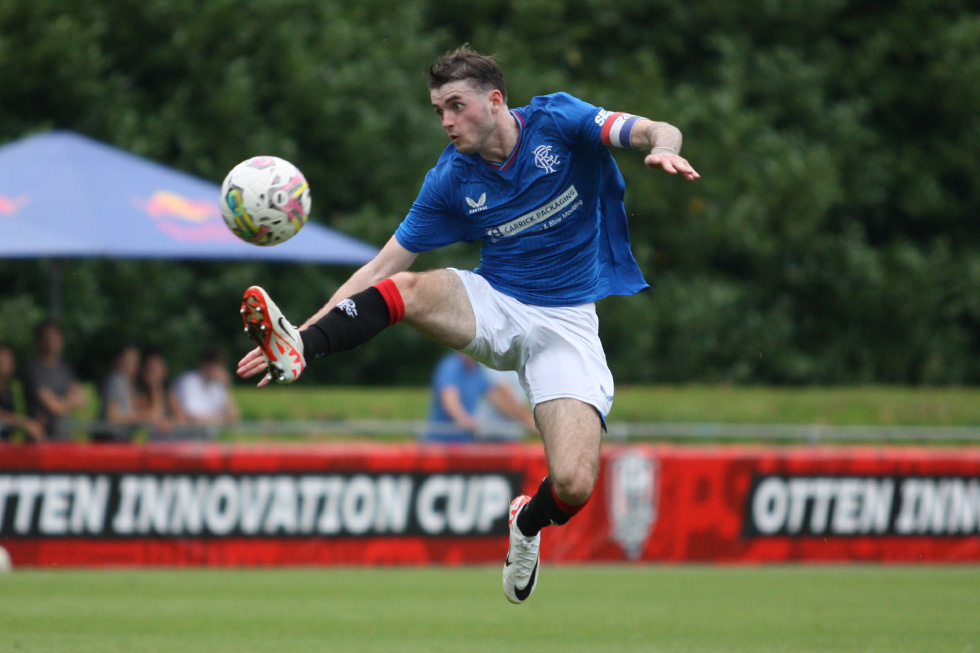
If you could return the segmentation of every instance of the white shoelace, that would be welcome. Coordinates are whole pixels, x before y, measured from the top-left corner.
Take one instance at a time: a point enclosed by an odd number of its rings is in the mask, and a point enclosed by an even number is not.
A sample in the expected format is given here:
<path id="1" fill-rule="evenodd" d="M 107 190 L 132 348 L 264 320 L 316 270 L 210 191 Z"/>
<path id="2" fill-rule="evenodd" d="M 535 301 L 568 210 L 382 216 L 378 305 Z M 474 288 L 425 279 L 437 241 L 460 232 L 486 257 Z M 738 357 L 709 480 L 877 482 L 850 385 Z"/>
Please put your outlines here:
<path id="1" fill-rule="evenodd" d="M 513 538 L 515 545 L 512 551 L 511 563 L 516 566 L 522 578 L 529 577 L 533 570 L 537 559 L 537 542 L 536 538 L 526 538 L 518 533 L 517 537 Z"/>

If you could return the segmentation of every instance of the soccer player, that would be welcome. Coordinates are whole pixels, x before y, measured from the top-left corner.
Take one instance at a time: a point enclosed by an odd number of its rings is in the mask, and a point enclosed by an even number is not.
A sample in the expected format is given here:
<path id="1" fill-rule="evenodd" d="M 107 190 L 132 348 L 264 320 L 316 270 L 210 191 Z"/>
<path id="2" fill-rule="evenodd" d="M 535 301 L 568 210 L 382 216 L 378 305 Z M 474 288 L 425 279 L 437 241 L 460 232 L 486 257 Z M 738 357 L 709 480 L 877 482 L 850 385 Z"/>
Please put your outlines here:
<path id="1" fill-rule="evenodd" d="M 564 93 L 535 97 L 527 107 L 509 109 L 504 78 L 495 59 L 463 47 L 441 57 L 426 71 L 431 104 L 451 142 L 429 173 L 409 212 L 381 252 L 344 282 L 328 303 L 297 329 L 285 320 L 265 291 L 255 285 L 245 292 L 242 309 L 246 330 L 258 346 L 239 362 L 238 374 L 244 378 L 268 371 L 258 384 L 295 382 L 308 361 L 363 344 L 389 326 L 402 320 L 433 340 L 495 368 L 516 370 L 529 396 L 546 451 L 548 474 L 533 496 L 518 496 L 510 506 L 510 543 L 503 571 L 504 593 L 512 603 L 525 602 L 537 585 L 541 528 L 567 523 L 587 502 L 597 479 L 603 423 L 613 401 L 613 380 L 600 342 L 594 302 L 612 294 L 631 295 L 648 288 L 631 252 L 624 203 L 624 182 L 608 147 L 630 147 L 647 151 L 645 165 L 693 180 L 700 176 L 680 153 L 682 137 L 678 129 L 666 123 L 598 108 Z M 476 270 L 439 269 L 422 272 L 407 272 L 419 252 L 461 241 L 482 240 L 481 263 Z"/>

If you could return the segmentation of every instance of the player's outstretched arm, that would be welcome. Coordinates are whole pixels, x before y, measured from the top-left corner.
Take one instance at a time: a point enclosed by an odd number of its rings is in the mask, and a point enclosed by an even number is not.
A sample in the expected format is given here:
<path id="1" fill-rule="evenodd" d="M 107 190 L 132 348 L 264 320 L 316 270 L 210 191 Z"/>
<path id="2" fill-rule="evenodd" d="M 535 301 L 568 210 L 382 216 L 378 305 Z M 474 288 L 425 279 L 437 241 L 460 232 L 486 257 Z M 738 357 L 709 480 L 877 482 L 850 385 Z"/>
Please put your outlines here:
<path id="1" fill-rule="evenodd" d="M 660 168 L 672 174 L 681 174 L 690 181 L 701 177 L 686 159 L 680 156 L 682 137 L 679 129 L 667 123 L 644 119 L 640 119 L 630 134 L 630 142 L 633 147 L 639 149 L 649 149 L 650 153 L 644 159 L 645 165 L 653 169 Z"/>
<path id="2" fill-rule="evenodd" d="M 300 327 L 301 331 L 316 322 L 330 311 L 339 302 L 397 273 L 408 269 L 418 255 L 404 249 L 393 236 L 375 258 L 356 271 L 334 294 L 329 301 Z M 248 353 L 239 361 L 236 372 L 239 377 L 247 378 L 267 372 L 267 364 L 261 350 L 257 347 Z M 262 388 L 272 380 L 265 374 L 256 386 Z"/>
<path id="3" fill-rule="evenodd" d="M 301 331 L 319 320 L 343 300 L 374 285 L 395 274 L 406 270 L 411 266 L 418 254 L 406 250 L 393 235 L 376 257 L 359 269 L 343 284 L 338 289 L 324 306 L 299 327 Z"/>

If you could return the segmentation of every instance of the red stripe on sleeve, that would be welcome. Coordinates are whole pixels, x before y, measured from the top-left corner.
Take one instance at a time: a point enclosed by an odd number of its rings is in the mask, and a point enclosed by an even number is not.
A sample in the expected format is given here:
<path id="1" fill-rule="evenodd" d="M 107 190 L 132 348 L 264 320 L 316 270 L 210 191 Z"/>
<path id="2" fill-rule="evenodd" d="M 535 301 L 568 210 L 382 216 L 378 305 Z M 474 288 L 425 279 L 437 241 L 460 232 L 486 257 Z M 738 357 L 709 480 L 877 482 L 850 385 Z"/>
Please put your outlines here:
<path id="1" fill-rule="evenodd" d="M 622 115 L 622 112 L 616 112 L 609 115 L 606 120 L 601 131 L 601 141 L 604 145 L 609 146 L 611 145 L 610 134 L 612 127 L 617 118 Z"/>
<path id="2" fill-rule="evenodd" d="M 405 307 L 403 299 L 395 283 L 389 278 L 380 282 L 374 286 L 381 294 L 388 308 L 390 319 L 389 325 L 393 325 L 402 320 L 405 314 Z"/>

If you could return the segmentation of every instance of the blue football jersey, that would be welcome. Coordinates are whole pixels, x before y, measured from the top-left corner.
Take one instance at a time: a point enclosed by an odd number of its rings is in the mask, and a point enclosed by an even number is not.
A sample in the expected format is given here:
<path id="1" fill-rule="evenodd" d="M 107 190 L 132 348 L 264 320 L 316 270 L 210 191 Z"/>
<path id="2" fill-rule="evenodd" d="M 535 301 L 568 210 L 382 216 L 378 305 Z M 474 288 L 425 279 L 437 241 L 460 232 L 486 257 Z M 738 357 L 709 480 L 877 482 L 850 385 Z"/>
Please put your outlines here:
<path id="1" fill-rule="evenodd" d="M 631 252 L 624 203 L 625 182 L 602 137 L 603 127 L 612 114 L 564 93 L 534 98 L 528 106 L 510 110 L 521 128 L 517 145 L 504 163 L 490 163 L 477 154 L 462 154 L 450 143 L 434 168 L 428 172 L 419 195 L 394 235 L 400 244 L 411 252 L 420 252 L 462 241 L 482 240 L 481 261 L 475 272 L 483 276 L 495 289 L 525 303 L 541 306 L 571 306 L 591 302 L 613 294 L 630 295 L 648 288 Z"/>

